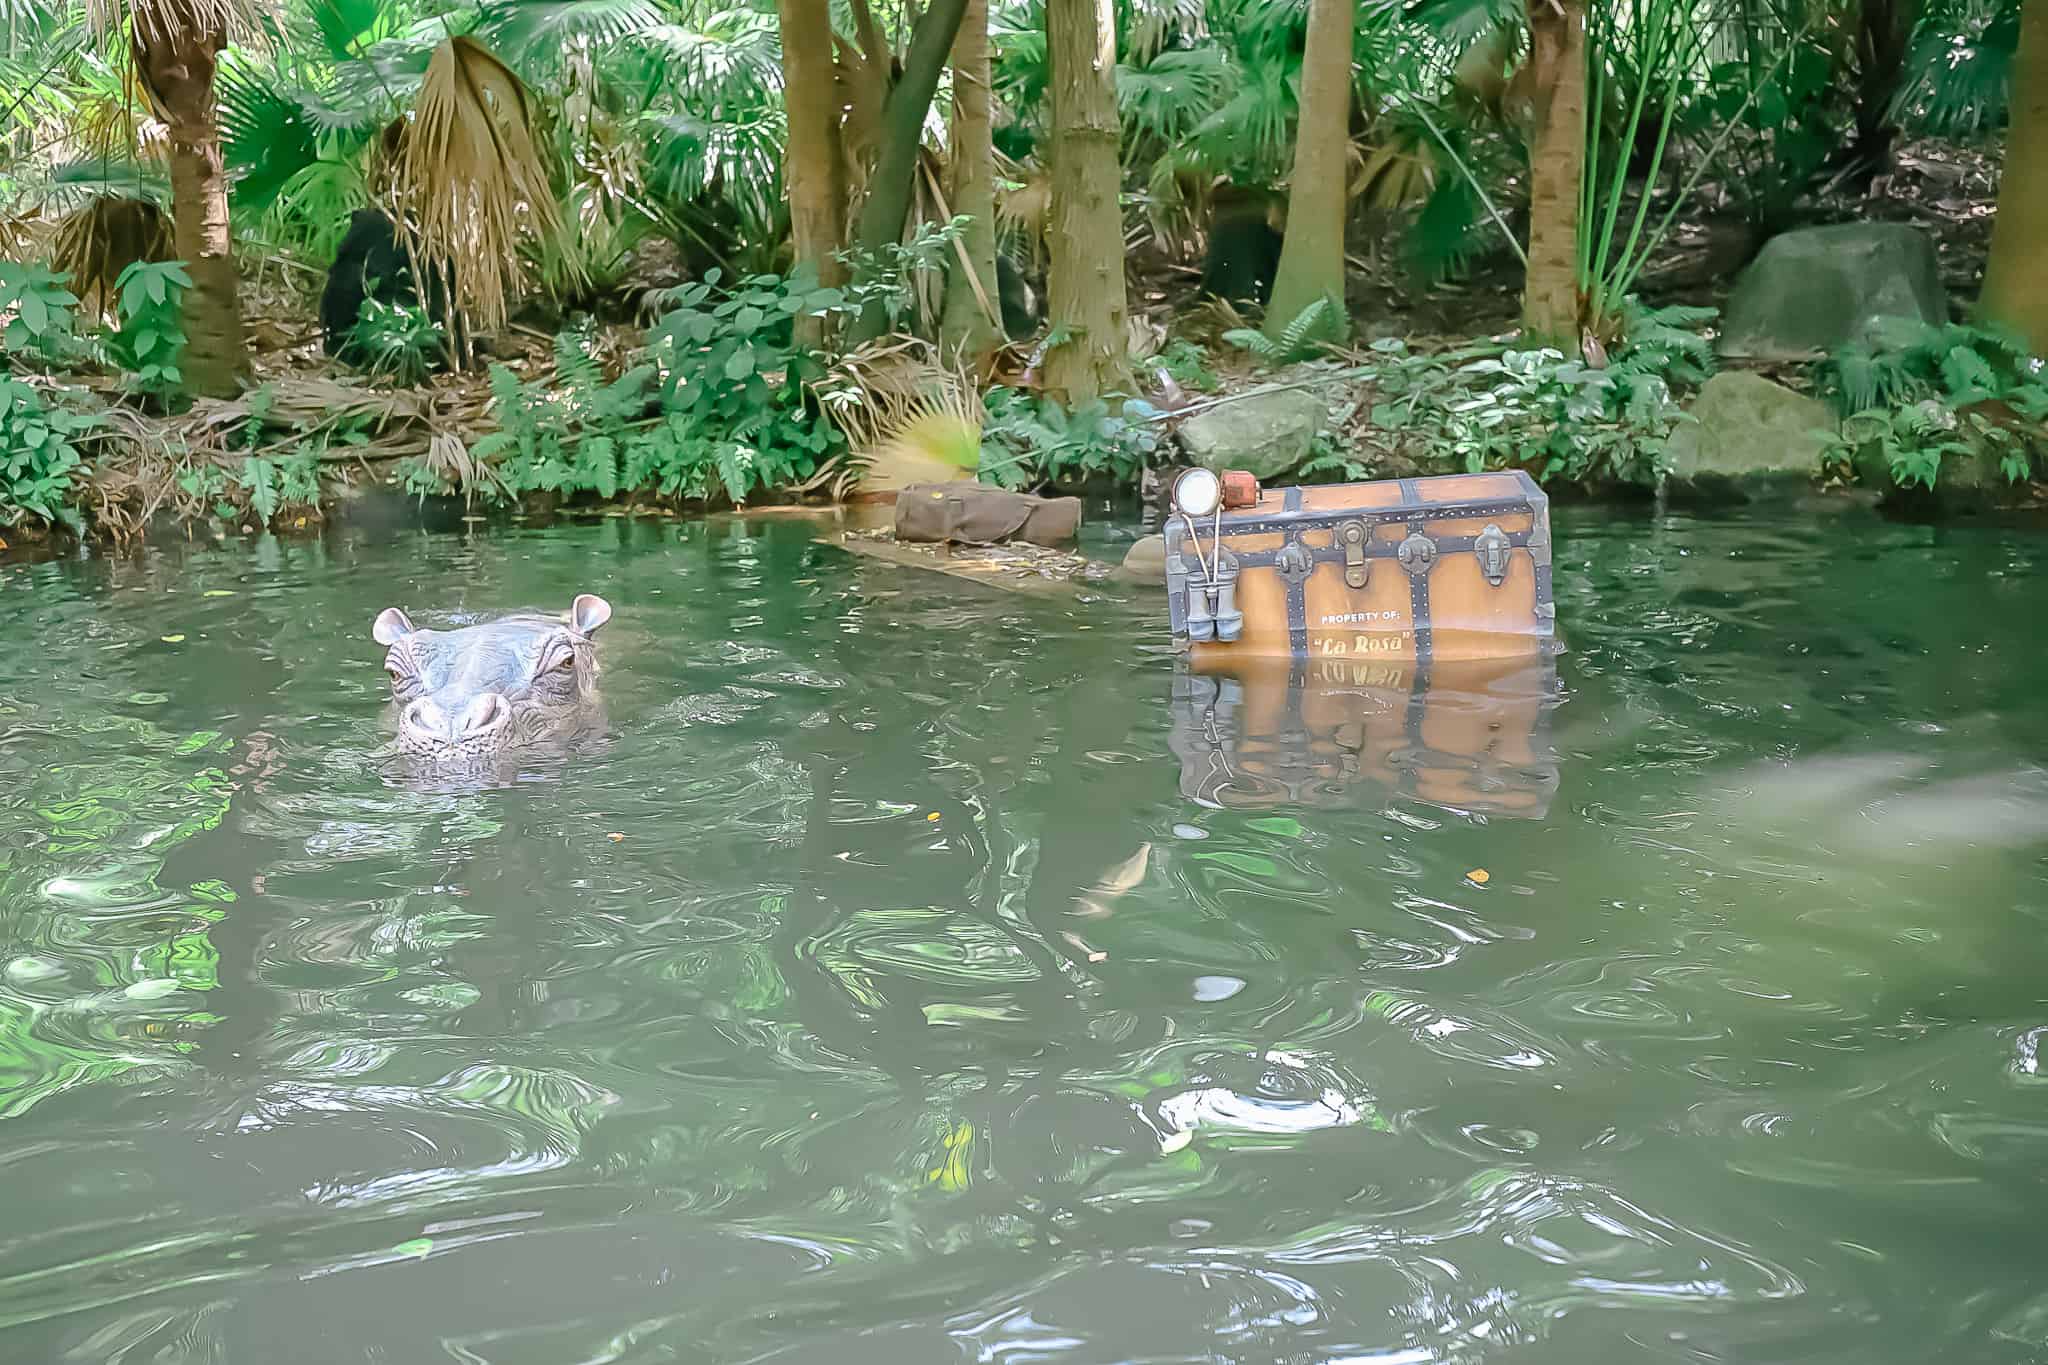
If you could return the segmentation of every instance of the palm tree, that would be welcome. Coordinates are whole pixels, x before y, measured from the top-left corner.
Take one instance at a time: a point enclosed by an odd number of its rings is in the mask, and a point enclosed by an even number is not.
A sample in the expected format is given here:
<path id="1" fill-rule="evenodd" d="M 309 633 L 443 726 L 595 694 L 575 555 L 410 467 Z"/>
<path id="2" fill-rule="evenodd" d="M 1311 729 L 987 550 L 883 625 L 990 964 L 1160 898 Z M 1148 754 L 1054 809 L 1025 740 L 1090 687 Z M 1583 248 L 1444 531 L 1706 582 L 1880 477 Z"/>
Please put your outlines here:
<path id="1" fill-rule="evenodd" d="M 796 263 L 813 269 L 822 284 L 843 283 L 844 273 L 838 254 L 845 242 L 846 199 L 845 164 L 839 148 L 840 124 L 833 60 L 833 35 L 828 6 L 818 0 L 780 0 L 781 43 L 788 126 L 788 148 L 786 168 Z M 799 318 L 799 336 L 811 345 L 824 343 L 825 316 Z"/>
<path id="2" fill-rule="evenodd" d="M 1045 360 L 1046 387 L 1073 406 L 1129 388 L 1126 287 L 1121 209 L 1119 204 L 1121 135 L 1115 89 L 1116 55 L 1112 0 L 1047 0 L 1047 47 L 1052 76 L 1051 264 L 1048 299 L 1055 342 Z"/>
<path id="3" fill-rule="evenodd" d="M 943 350 L 952 355 L 977 355 L 991 350 L 1001 337 L 994 305 L 998 292 L 996 271 L 995 196 L 987 0 L 969 0 L 952 51 L 953 114 L 949 138 L 951 176 L 949 208 L 952 214 L 968 216 L 969 224 L 960 244 L 960 257 L 949 274 L 941 325 Z"/>
<path id="4" fill-rule="evenodd" d="M 171 177 L 174 245 L 193 283 L 183 300 L 186 347 L 181 366 L 187 390 L 208 396 L 233 395 L 247 362 L 228 208 L 228 185 L 223 161 L 215 88 L 217 61 L 233 30 L 243 29 L 247 17 L 234 0 L 104 0 L 94 15 L 105 31 L 114 31 L 125 17 L 136 77 L 167 128 Z"/>
<path id="5" fill-rule="evenodd" d="M 2048 2 L 2033 0 L 2022 5 L 2018 45 L 2012 73 L 2010 120 L 1995 222 L 1980 305 L 1984 314 L 2019 331 L 2037 355 L 2048 354 L 2048 292 L 2041 283 L 2048 274 Z"/>
<path id="6" fill-rule="evenodd" d="M 1329 317 L 1338 332 L 1344 331 L 1344 231 L 1346 214 L 1354 33 L 1352 0 L 1314 0 L 1310 7 L 1286 233 L 1266 316 L 1267 332 L 1276 336 L 1319 299 L 1329 302 Z"/>
<path id="7" fill-rule="evenodd" d="M 1578 354 L 1580 311 L 1578 253 L 1587 123 L 1585 0 L 1528 0 L 1532 94 L 1535 107 L 1534 134 L 1531 141 L 1530 220 L 1523 311 L 1525 328 L 1535 336 L 1563 346 L 1569 354 Z"/>

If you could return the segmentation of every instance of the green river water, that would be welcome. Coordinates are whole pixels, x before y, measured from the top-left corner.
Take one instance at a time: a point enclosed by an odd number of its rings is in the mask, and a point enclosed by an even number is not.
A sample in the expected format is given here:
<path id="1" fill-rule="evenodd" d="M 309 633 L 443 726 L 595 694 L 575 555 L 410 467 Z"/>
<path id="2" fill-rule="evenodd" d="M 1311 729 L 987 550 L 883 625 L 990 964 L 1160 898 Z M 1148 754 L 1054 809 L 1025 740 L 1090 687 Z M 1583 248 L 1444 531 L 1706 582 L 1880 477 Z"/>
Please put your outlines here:
<path id="1" fill-rule="evenodd" d="M 1290 786 L 1250 778 L 1287 768 L 1285 724 L 1224 752 L 1207 743 L 1260 708 L 1190 712 L 1154 595 L 1109 584 L 1066 598 L 1001 595 L 847 556 L 794 523 L 609 523 L 461 536 L 385 531 L 0 568 L 0 1361 L 133 1363 L 566 1362 L 2015 1362 L 2048 1360 L 2048 629 L 2048 539 L 2013 530 L 1895 526 L 1855 516 L 1744 522 L 1558 511 L 1559 692 L 1494 724 L 1482 785 L 1514 814 L 1429 803 L 1325 734 Z M 581 590 L 605 594 L 606 747 L 481 788 L 421 782 L 377 759 L 385 691 L 374 613 L 562 608 Z M 1198 800 L 1221 763 L 1258 802 Z"/>

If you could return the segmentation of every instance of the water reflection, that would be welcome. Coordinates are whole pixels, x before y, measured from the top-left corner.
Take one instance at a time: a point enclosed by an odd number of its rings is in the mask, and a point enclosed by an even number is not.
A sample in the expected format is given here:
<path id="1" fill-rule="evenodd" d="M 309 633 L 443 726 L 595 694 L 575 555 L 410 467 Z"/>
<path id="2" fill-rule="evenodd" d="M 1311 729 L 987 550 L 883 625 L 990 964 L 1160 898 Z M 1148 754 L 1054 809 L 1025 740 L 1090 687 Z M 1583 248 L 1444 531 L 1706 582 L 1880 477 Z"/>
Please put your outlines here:
<path id="1" fill-rule="evenodd" d="M 1547 718 L 1560 699 L 1555 663 L 1547 658 L 1419 664 L 1319 658 L 1293 665 L 1242 666 L 1228 673 L 1180 672 L 1173 681 L 1171 747 L 1181 766 L 1181 794 L 1203 806 L 1233 809 L 1375 805 L 1400 796 L 1465 814 L 1534 819 L 1546 815 L 1560 779 L 1558 757 L 1548 741 Z"/>
<path id="2" fill-rule="evenodd" d="M 1150 599 L 985 597 L 740 521 L 264 547 L 257 555 L 166 547 L 122 562 L 0 571 L 0 661 L 0 1168 L 13 1234 L 0 1242 L 0 1359 L 42 1362 L 653 1362 L 1857 1360 L 2031 1362 L 2048 1346 L 2037 1262 L 2046 1011 L 2039 986 L 2048 643 L 1984 618 L 2029 610 L 2048 552 L 2002 533 L 1560 518 L 1557 569 L 1572 700 L 1546 675 L 1189 679 L 1178 711 Z M 431 583 L 450 610 L 488 612 L 598 584 L 620 608 L 606 656 L 611 743 L 501 783 L 415 787 L 373 759 L 386 685 L 358 632 L 398 579 Z"/>

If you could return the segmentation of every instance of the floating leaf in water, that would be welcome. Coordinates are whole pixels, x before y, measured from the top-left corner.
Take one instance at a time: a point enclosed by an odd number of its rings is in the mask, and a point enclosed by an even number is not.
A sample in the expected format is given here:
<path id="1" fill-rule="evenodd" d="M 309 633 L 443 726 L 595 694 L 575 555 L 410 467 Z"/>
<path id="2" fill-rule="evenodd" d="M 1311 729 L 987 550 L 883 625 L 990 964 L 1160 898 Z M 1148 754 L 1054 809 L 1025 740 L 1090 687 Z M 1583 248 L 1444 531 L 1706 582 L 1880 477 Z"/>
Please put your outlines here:
<path id="1" fill-rule="evenodd" d="M 392 1249 L 395 1255 L 417 1259 L 423 1259 L 432 1252 L 434 1245 L 432 1238 L 422 1237 L 408 1240 L 397 1245 Z"/>
<path id="2" fill-rule="evenodd" d="M 970 1164 L 974 1135 L 972 1123 L 963 1122 L 951 1130 L 943 1142 L 945 1155 L 940 1166 L 928 1172 L 927 1180 L 950 1192 L 957 1192 L 967 1188 L 971 1180 Z"/>
<path id="3" fill-rule="evenodd" d="M 221 589 L 206 590 L 202 595 L 204 598 L 220 598 L 231 597 L 235 595 L 233 591 Z"/>
<path id="4" fill-rule="evenodd" d="M 610 841 L 615 843 L 623 841 L 626 836 L 621 832 L 608 832 L 606 838 Z"/>
<path id="5" fill-rule="evenodd" d="M 1466 874 L 1468 880 L 1477 885 L 1486 885 L 1490 880 L 1490 874 L 1485 868 L 1476 868 Z"/>
<path id="6" fill-rule="evenodd" d="M 1303 831 L 1301 824 L 1293 818 L 1281 816 L 1256 818 L 1247 822 L 1250 828 L 1264 832 L 1291 838 L 1299 838 Z"/>
<path id="7" fill-rule="evenodd" d="M 161 641 L 168 644 L 176 644 L 184 642 L 187 637 L 183 633 L 165 635 L 160 637 Z"/>
<path id="8" fill-rule="evenodd" d="M 1201 852 L 1194 856 L 1212 861 L 1250 876 L 1259 877 L 1278 877 L 1280 867 L 1270 859 L 1260 855 L 1228 851 Z"/>

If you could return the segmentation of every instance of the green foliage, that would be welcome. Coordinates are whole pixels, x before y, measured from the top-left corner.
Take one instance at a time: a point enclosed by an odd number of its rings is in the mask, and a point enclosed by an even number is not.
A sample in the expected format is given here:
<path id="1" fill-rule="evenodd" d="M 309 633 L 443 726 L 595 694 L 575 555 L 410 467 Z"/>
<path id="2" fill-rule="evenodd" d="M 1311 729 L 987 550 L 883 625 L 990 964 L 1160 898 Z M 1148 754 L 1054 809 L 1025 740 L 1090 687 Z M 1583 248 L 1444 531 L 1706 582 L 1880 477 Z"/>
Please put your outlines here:
<path id="1" fill-rule="evenodd" d="M 2013 0 L 1938 0 L 1925 5 L 1906 59 L 1904 76 L 1890 113 L 1908 128 L 1939 136 L 1968 136 L 1997 126 L 2007 109 L 2022 6 Z"/>
<path id="2" fill-rule="evenodd" d="M 73 480 L 88 473 L 77 446 L 100 422 L 96 416 L 69 410 L 49 402 L 41 390 L 20 379 L 0 373 L 0 525 L 15 526 L 32 517 L 46 524 L 64 524 L 75 531 L 81 528 L 81 518 L 72 502 Z"/>
<path id="3" fill-rule="evenodd" d="M 845 292 L 776 276 L 750 276 L 732 290 L 720 289 L 716 271 L 706 279 L 671 292 L 671 307 L 650 333 L 645 359 L 609 382 L 580 333 L 566 332 L 556 338 L 554 375 L 525 383 L 507 366 L 493 366 L 490 381 L 499 429 L 475 445 L 476 472 L 465 491 L 503 499 L 537 491 L 610 497 L 637 491 L 670 498 L 746 500 L 762 491 L 807 478 L 844 444 L 839 433 L 809 400 L 805 387 L 825 374 L 819 358 L 792 341 L 792 320 L 803 313 L 840 313 L 852 307 Z M 433 492 L 449 482 L 449 473 L 415 461 L 403 471 L 410 491 Z"/>
<path id="4" fill-rule="evenodd" d="M 75 315 L 78 299 L 67 289 L 68 276 L 39 265 L 0 260 L 0 348 L 8 357 L 30 359 L 46 363 L 62 363 L 76 348 Z"/>
<path id="5" fill-rule="evenodd" d="M 650 353 L 659 368 L 662 411 L 691 418 L 697 435 L 710 444 L 725 492 L 737 503 L 754 490 L 808 477 L 843 444 L 842 436 L 810 399 L 807 389 L 825 376 L 821 358 L 792 341 L 795 317 L 845 314 L 859 306 L 844 290 L 820 287 L 812 277 L 752 276 L 730 291 L 720 291 L 715 271 L 708 279 L 673 292 L 673 307 L 650 332 Z"/>
<path id="6" fill-rule="evenodd" d="M 1279 366 L 1307 359 L 1321 353 L 1339 337 L 1343 322 L 1342 314 L 1332 298 L 1324 296 L 1313 300 L 1274 337 L 1251 328 L 1235 328 L 1223 332 L 1223 340 L 1246 351 L 1265 364 Z"/>
<path id="7" fill-rule="evenodd" d="M 1844 417 L 1837 431 L 1829 433 L 1823 461 L 1848 472 L 1881 473 L 1901 489 L 1935 489 L 1944 469 L 1964 460 L 1995 471 L 2010 484 L 2031 478 L 2036 460 L 2048 451 L 2048 375 L 2021 338 L 2001 328 L 1887 319 L 1865 340 L 1846 346 L 1816 365 L 1816 382 Z"/>
<path id="8" fill-rule="evenodd" d="M 1071 485 L 1102 475 L 1121 485 L 1133 484 L 1159 447 L 1158 415 L 1148 404 L 1129 400 L 1114 410 L 1100 398 L 1070 411 L 1055 400 L 999 386 L 990 390 L 984 400 L 987 417 L 982 430 L 983 455 L 980 470 L 983 479 L 1013 488 L 1042 483 Z"/>
<path id="9" fill-rule="evenodd" d="M 288 456 L 276 459 L 248 455 L 235 475 L 235 482 L 247 497 L 250 507 L 266 525 L 288 505 L 312 506 L 318 502 L 317 457 L 307 450 L 299 450 Z"/>
<path id="10" fill-rule="evenodd" d="M 447 342 L 442 328 L 430 315 L 426 306 L 389 302 L 367 294 L 353 331 L 353 341 L 369 372 L 403 386 L 418 384 L 429 373 L 437 359 L 445 353 Z"/>
<path id="11" fill-rule="evenodd" d="M 652 365 L 639 365 L 609 384 L 580 334 L 566 331 L 556 337 L 553 382 L 522 382 L 507 365 L 493 365 L 490 373 L 493 407 L 501 428 L 477 442 L 473 455 L 488 475 L 480 489 L 465 490 L 496 497 L 515 497 L 535 491 L 614 497 L 621 488 L 619 446 L 624 427 L 646 413 L 648 387 L 655 375 Z"/>
<path id="12" fill-rule="evenodd" d="M 853 249 L 837 253 L 852 282 L 844 293 L 852 314 L 857 315 L 874 306 L 881 308 L 889 332 L 903 331 L 918 302 L 917 282 L 941 278 L 953 243 L 961 239 L 972 219 L 958 214 L 942 225 L 915 224 L 908 242 L 887 244 L 879 253 Z M 839 302 L 828 306 L 837 311 Z"/>
<path id="13" fill-rule="evenodd" d="M 1673 385 L 1703 378 L 1712 361 L 1704 339 L 1686 327 L 1710 320 L 1711 309 L 1643 310 L 1631 302 L 1622 310 L 1632 323 L 1602 367 L 1571 359 L 1552 349 L 1495 351 L 1481 346 L 1443 355 L 1411 352 L 1403 342 L 1392 339 L 1374 343 L 1372 429 L 1435 462 L 1471 472 L 1518 467 L 1544 482 L 1649 486 L 1655 480 L 1664 444 L 1683 415 L 1673 395 Z"/>
<path id="14" fill-rule="evenodd" d="M 119 326 L 108 339 L 108 354 L 135 376 L 139 389 L 159 393 L 176 389 L 183 381 L 177 364 L 187 342 L 182 321 L 182 297 L 192 282 L 181 262 L 133 262 L 117 278 Z"/>
<path id="15" fill-rule="evenodd" d="M 1220 385 L 1220 381 L 1208 363 L 1208 357 L 1201 347 L 1183 338 L 1176 338 L 1168 343 L 1148 365 L 1149 370 L 1162 370 L 1184 388 L 1200 392 L 1214 392 Z"/>
<path id="16" fill-rule="evenodd" d="M 1847 345 L 1820 362 L 1816 369 L 1817 387 L 1845 417 L 1869 410 L 1898 408 L 1926 397 L 1938 397 L 1953 406 L 2005 396 L 2011 391 L 2038 383 L 2040 364 L 2021 337 L 1999 326 L 1933 325 L 1910 319 L 1880 319 L 1864 340 Z"/>

